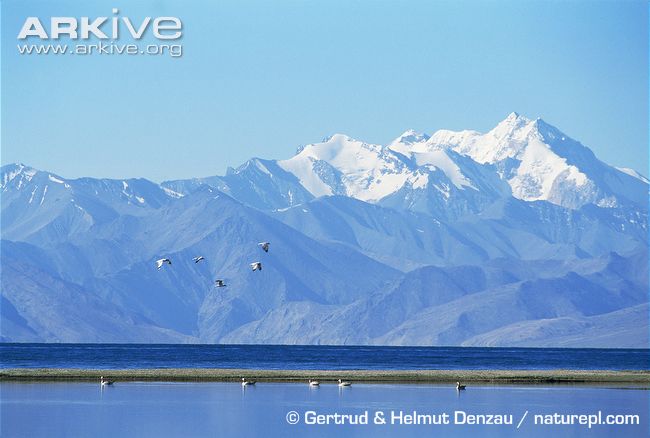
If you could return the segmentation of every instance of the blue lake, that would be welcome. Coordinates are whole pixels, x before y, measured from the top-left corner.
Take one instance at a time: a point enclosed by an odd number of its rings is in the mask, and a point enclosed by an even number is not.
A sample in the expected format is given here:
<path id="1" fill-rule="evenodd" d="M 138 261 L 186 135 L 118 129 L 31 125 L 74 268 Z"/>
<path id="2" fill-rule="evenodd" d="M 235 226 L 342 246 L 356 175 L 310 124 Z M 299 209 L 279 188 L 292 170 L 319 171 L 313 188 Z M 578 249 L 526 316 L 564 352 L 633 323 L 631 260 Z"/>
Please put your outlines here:
<path id="1" fill-rule="evenodd" d="M 329 384 L 313 389 L 304 384 L 260 383 L 253 387 L 242 388 L 238 383 L 157 383 L 119 382 L 103 389 L 96 383 L 0 383 L 0 432 L 3 437 L 235 437 L 340 436 L 441 436 L 450 437 L 505 436 L 533 437 L 594 436 L 648 436 L 648 390 L 629 387 L 545 386 L 471 386 L 461 393 L 448 385 L 416 385 L 354 384 L 348 389 Z M 551 425 L 535 424 L 535 415 L 568 414 L 597 416 L 600 410 L 602 420 L 608 415 L 638 415 L 639 425 L 615 425 L 593 424 Z M 368 412 L 369 425 L 329 424 L 305 424 L 305 419 L 314 419 L 316 415 L 362 415 Z M 512 425 L 456 424 L 456 420 L 467 421 L 469 415 L 489 415 L 512 416 Z M 449 415 L 451 424 L 403 424 L 414 411 L 421 415 Z M 290 425 L 286 420 L 291 411 L 296 411 L 298 424 Z M 372 424 L 379 411 L 388 423 L 383 425 Z M 526 411 L 527 415 L 518 430 L 517 425 Z"/>
<path id="2" fill-rule="evenodd" d="M 650 369 L 650 350 L 612 349 L 470 348 L 456 347 L 314 346 L 254 345 L 165 345 L 139 344 L 12 344 L 2 343 L 0 347 L 0 368 L 92 368 L 115 369 L 146 368 L 227 368 L 272 369 L 400 369 L 406 370 L 429 369 L 602 369 L 614 370 L 637 369 Z"/>
<path id="3" fill-rule="evenodd" d="M 349 389 L 329 384 L 313 389 L 304 384 L 258 383 L 255 387 L 243 388 L 238 383 L 163 383 L 119 382 L 102 390 L 97 383 L 5 383 L 0 383 L 0 435 L 11 437 L 171 437 L 252 436 L 285 437 L 292 433 L 298 436 L 412 436 L 416 435 L 467 436 L 648 436 L 649 391 L 633 386 L 532 385 L 528 386 L 472 386 L 460 393 L 448 385 L 353 384 Z M 399 347 L 215 345 L 54 344 L 0 344 L 0 367 L 108 368 L 113 369 L 147 368 L 342 369 L 649 369 L 650 353 L 644 350 Z M 535 415 L 591 415 L 599 420 L 608 415 L 638 415 L 639 425 L 579 424 L 579 417 L 573 424 L 559 425 L 535 424 Z M 357 416 L 362 422 L 366 415 L 370 424 L 305 424 L 306 420 L 317 422 L 336 414 Z M 503 415 L 514 423 L 501 425 L 467 424 L 470 415 Z M 426 421 L 421 424 L 405 424 L 414 412 Z M 287 415 L 294 410 L 299 422 L 293 426 L 287 422 Z M 372 424 L 378 412 L 383 414 L 387 424 Z M 427 417 L 444 423 L 445 413 L 450 424 L 426 424 Z M 517 425 L 526 411 L 526 416 L 518 430 Z"/>

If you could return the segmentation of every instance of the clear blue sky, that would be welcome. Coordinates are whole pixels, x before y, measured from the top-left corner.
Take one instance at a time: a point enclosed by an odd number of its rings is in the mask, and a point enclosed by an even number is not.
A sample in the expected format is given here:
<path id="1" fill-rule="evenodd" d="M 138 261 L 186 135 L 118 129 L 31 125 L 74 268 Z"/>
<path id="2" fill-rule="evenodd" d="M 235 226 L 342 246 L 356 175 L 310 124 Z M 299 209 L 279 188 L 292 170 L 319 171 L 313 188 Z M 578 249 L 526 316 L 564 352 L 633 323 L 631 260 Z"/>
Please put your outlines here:
<path id="1" fill-rule="evenodd" d="M 339 131 L 370 142 L 386 143 L 408 128 L 431 133 L 440 128 L 489 130 L 511 111 L 542 118 L 593 149 L 604 162 L 648 172 L 648 2 L 568 2 L 294 1 L 56 1 L 2 0 L 2 164 L 18 161 L 68 177 L 146 177 L 155 181 L 220 174 L 252 157 L 289 158 L 297 147 Z M 184 22 L 183 58 L 144 56 L 18 56 L 16 48 L 18 32 L 26 16 L 111 16 L 113 6 L 135 20 L 146 16 L 174 15 Z"/>

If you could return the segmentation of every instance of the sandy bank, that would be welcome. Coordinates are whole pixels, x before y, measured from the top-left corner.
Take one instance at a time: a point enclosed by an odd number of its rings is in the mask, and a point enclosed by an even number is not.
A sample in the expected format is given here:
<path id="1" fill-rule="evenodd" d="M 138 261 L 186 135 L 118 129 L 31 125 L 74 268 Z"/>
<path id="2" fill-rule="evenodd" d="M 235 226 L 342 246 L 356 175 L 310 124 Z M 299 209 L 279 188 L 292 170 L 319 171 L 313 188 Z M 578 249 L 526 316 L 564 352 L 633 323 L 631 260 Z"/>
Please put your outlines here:
<path id="1" fill-rule="evenodd" d="M 308 379 L 320 379 L 323 383 L 332 382 L 340 378 L 362 383 L 453 383 L 459 380 L 468 383 L 496 384 L 500 383 L 533 384 L 552 384 L 567 383 L 580 384 L 611 383 L 630 383 L 650 386 L 650 371 L 644 370 L 621 371 L 601 370 L 262 370 L 240 369 L 203 369 L 193 368 L 171 369 L 126 369 L 122 370 L 80 369 L 21 369 L 0 369 L 0 381 L 87 381 L 98 380 L 102 375 L 116 381 L 237 381 L 243 376 L 260 381 L 275 382 L 304 382 Z"/>

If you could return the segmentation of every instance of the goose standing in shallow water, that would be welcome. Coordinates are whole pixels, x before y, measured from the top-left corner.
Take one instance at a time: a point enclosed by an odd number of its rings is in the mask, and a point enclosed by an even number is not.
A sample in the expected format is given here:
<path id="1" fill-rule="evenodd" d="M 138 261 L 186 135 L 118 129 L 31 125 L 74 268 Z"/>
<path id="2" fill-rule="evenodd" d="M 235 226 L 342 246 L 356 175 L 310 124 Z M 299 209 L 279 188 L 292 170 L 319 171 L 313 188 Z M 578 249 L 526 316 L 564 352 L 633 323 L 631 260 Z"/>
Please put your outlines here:
<path id="1" fill-rule="evenodd" d="M 348 381 L 342 381 L 340 378 L 338 381 L 338 386 L 341 387 L 346 387 L 351 386 L 351 383 Z"/>
<path id="2" fill-rule="evenodd" d="M 460 391 L 460 390 L 464 390 L 466 389 L 466 385 L 461 385 L 460 382 L 457 382 L 456 389 Z"/>
<path id="3" fill-rule="evenodd" d="M 252 381 L 248 380 L 247 379 L 242 377 L 242 386 L 250 386 L 255 385 L 256 381 Z"/>
<path id="4" fill-rule="evenodd" d="M 309 386 L 312 387 L 318 387 L 320 384 L 320 382 L 316 380 L 309 379 Z"/>
<path id="5" fill-rule="evenodd" d="M 170 259 L 166 258 L 164 258 L 156 261 L 156 266 L 159 271 L 165 263 L 170 265 L 172 264 Z"/>
<path id="6" fill-rule="evenodd" d="M 262 270 L 262 266 L 261 262 L 254 262 L 250 264 L 251 269 L 254 271 L 258 270 L 260 271 Z"/>
<path id="7" fill-rule="evenodd" d="M 103 376 L 101 376 L 100 379 L 100 386 L 104 386 L 113 385 L 114 382 L 110 380 L 105 380 Z"/>

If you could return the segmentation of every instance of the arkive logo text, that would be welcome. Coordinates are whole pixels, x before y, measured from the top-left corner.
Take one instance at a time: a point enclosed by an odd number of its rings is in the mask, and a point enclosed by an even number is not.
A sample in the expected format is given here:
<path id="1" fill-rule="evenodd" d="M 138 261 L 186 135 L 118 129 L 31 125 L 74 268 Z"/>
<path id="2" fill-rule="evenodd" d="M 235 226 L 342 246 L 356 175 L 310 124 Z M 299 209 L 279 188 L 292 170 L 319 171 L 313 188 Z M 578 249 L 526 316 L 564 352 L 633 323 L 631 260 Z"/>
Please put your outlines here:
<path id="1" fill-rule="evenodd" d="M 134 20 L 127 16 L 120 16 L 118 8 L 113 8 L 111 17 L 104 16 L 95 18 L 85 17 L 50 17 L 49 22 L 38 17 L 27 17 L 16 38 L 22 43 L 16 46 L 21 55 L 60 55 L 64 54 L 79 55 L 168 55 L 176 58 L 182 56 L 183 48 L 177 41 L 182 38 L 183 26 L 181 18 L 170 16 L 153 17 L 147 16 L 140 20 Z M 159 40 L 158 44 L 145 44 L 140 41 L 144 38 Z M 77 41 L 74 45 L 63 43 L 62 39 Z M 32 43 L 38 37 L 39 43 Z M 48 42 L 56 39 L 56 43 Z"/>

